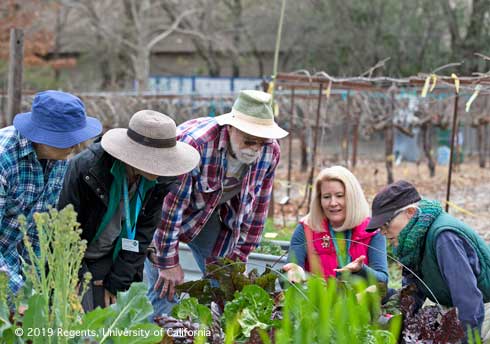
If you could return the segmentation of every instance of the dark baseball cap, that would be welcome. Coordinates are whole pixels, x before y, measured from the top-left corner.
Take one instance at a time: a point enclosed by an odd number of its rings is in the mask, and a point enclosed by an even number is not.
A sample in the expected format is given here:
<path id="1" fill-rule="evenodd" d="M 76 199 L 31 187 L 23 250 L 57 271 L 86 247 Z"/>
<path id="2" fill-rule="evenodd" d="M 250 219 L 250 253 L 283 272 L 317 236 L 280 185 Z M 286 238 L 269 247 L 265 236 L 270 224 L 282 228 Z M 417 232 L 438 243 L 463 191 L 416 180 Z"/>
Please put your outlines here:
<path id="1" fill-rule="evenodd" d="M 401 180 L 390 184 L 377 193 L 372 204 L 372 217 L 366 229 L 367 232 L 373 232 L 382 226 L 391 219 L 396 211 L 406 206 L 417 202 L 421 200 L 421 197 L 415 187 L 410 183 L 404 180 Z"/>

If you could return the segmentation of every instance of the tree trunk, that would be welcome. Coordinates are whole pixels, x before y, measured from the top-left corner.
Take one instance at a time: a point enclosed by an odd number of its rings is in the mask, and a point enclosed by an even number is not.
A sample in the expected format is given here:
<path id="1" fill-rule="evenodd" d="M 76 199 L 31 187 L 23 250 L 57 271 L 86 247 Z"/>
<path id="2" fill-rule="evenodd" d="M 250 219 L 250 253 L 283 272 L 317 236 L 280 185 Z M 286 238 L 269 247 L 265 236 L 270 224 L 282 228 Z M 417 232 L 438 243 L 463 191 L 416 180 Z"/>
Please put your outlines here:
<path id="1" fill-rule="evenodd" d="M 307 129 L 306 127 L 299 131 L 299 135 L 301 148 L 301 172 L 306 172 L 308 169 L 308 148 L 306 134 Z"/>
<path id="2" fill-rule="evenodd" d="M 484 146 L 485 156 L 487 156 L 488 155 L 490 151 L 489 146 L 490 137 L 489 136 L 489 127 L 487 122 L 485 125 Z M 486 162 L 486 159 L 485 160 Z"/>
<path id="3" fill-rule="evenodd" d="M 429 122 L 429 124 L 424 124 L 421 129 L 422 131 L 423 145 L 423 149 L 426 157 L 428 161 L 428 167 L 430 172 L 430 176 L 433 177 L 435 176 L 435 163 L 431 152 L 432 148 L 432 144 L 431 133 L 432 126 Z"/>
<path id="4" fill-rule="evenodd" d="M 274 199 L 274 189 L 271 190 L 271 195 L 269 204 L 267 217 L 271 219 L 275 218 L 274 217 L 274 210 L 275 206 Z"/>
<path id="5" fill-rule="evenodd" d="M 251 35 L 245 27 L 244 29 L 244 33 L 248 43 L 249 44 L 251 48 L 251 52 L 257 63 L 258 71 L 258 76 L 262 78 L 264 75 L 264 63 L 262 55 L 259 51 L 256 43 L 254 37 L 251 36 Z"/>
<path id="6" fill-rule="evenodd" d="M 149 87 L 150 57 L 150 53 L 148 49 L 141 48 L 137 53 L 137 55 L 133 62 L 135 62 L 133 66 L 135 73 L 135 88 L 136 92 L 140 93 L 148 91 Z"/>
<path id="7" fill-rule="evenodd" d="M 356 114 L 353 129 L 353 134 L 352 132 L 353 137 L 352 150 L 352 168 L 355 168 L 357 163 L 357 152 L 359 136 L 359 122 L 360 114 Z"/>
<path id="8" fill-rule="evenodd" d="M 235 50 L 232 54 L 231 58 L 232 66 L 232 77 L 240 77 L 240 64 L 239 66 L 240 58 L 240 52 L 241 34 L 243 30 L 242 13 L 242 5 L 241 0 L 234 0 L 231 4 L 231 11 L 236 23 L 233 34 L 233 45 Z"/>
<path id="9" fill-rule="evenodd" d="M 60 41 L 60 37 L 62 33 L 61 16 L 61 12 L 60 7 L 62 6 L 57 6 L 56 9 L 56 17 L 55 36 L 55 40 L 53 52 L 53 58 L 55 62 L 59 59 L 59 55 L 61 46 Z M 54 78 L 57 86 L 60 80 L 60 70 L 57 66 L 54 70 Z"/>
<path id="10" fill-rule="evenodd" d="M 387 128 L 386 127 L 384 132 L 385 140 L 385 162 L 387 173 L 387 183 L 389 184 L 393 183 L 394 180 L 393 175 L 393 162 L 394 158 L 393 154 L 394 138 L 394 130 L 393 125 L 390 124 Z"/>
<path id="11" fill-rule="evenodd" d="M 208 72 L 211 77 L 219 77 L 221 74 L 221 68 L 218 62 L 213 58 L 209 60 L 207 66 L 208 64 Z"/>
<path id="12" fill-rule="evenodd" d="M 482 123 L 479 123 L 477 127 L 477 140 L 478 146 L 479 160 L 479 164 L 480 168 L 485 168 L 486 163 L 485 138 L 485 134 L 486 124 Z"/>
<path id="13" fill-rule="evenodd" d="M 460 68 L 463 75 L 471 75 L 472 72 L 478 72 L 479 63 L 478 58 L 474 57 L 474 52 L 485 51 L 486 41 L 482 38 L 485 26 L 484 23 L 486 19 L 487 9 L 490 4 L 489 0 L 471 0 L 471 11 L 469 14 L 468 26 L 461 28 L 458 22 L 458 9 L 451 6 L 451 0 L 440 0 L 448 24 L 451 41 L 452 60 L 457 61 L 462 59 L 466 62 Z M 467 32 L 463 38 L 461 32 Z"/>
<path id="14" fill-rule="evenodd" d="M 351 101 L 350 92 L 348 92 L 347 95 L 347 99 L 346 112 L 344 121 L 343 136 L 342 141 L 343 157 L 346 164 L 348 164 L 349 156 L 349 145 L 350 119 L 351 121 L 350 115 Z"/>

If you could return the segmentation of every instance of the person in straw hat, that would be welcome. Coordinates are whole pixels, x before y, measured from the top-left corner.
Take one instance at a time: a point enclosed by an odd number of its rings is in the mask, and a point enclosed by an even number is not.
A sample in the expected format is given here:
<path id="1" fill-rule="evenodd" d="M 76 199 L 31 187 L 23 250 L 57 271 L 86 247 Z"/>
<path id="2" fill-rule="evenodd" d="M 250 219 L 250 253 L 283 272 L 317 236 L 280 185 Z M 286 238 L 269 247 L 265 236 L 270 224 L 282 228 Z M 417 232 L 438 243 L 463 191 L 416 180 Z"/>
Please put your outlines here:
<path id="1" fill-rule="evenodd" d="M 9 280 L 9 287 L 14 293 L 18 292 L 24 282 L 21 265 L 21 256 L 28 261 L 27 251 L 23 244 L 18 218 L 20 214 L 26 217 L 27 232 L 36 253 L 39 253 L 39 240 L 32 215 L 37 212 L 46 212 L 50 206 L 56 206 L 67 165 L 67 159 L 77 145 L 100 134 L 103 125 L 96 119 L 87 116 L 83 102 L 76 96 L 64 92 L 48 90 L 36 94 L 30 112 L 18 114 L 14 117 L 13 125 L 0 130 L 0 271 L 8 272 Z"/>
<path id="2" fill-rule="evenodd" d="M 127 129 L 119 128 L 113 129 L 104 134 L 100 142 L 95 143 L 71 160 L 68 168 L 58 206 L 60 209 L 71 203 L 77 212 L 82 231 L 81 237 L 89 242 L 84 256 L 81 276 L 86 270 L 92 274 L 92 280 L 82 302 L 84 309 L 88 311 L 98 306 L 104 307 L 115 302 L 117 292 L 127 290 L 132 282 L 142 280 L 143 264 L 157 224 L 160 218 L 162 201 L 171 188 L 176 176 L 186 173 L 195 168 L 199 161 L 199 154 L 196 149 L 185 143 L 176 141 L 176 124 L 170 117 L 155 111 L 143 110 L 132 115 Z"/>
<path id="3" fill-rule="evenodd" d="M 200 165 L 190 173 L 181 177 L 179 188 L 170 192 L 164 199 L 162 218 L 154 237 L 155 253 L 145 263 L 145 269 L 149 282 L 149 296 L 154 307 L 155 315 L 168 313 L 176 301 L 174 297 L 175 286 L 183 282 L 183 271 L 179 262 L 178 251 L 179 241 L 187 242 L 192 251 L 200 270 L 204 273 L 206 263 L 217 257 L 227 257 L 234 260 L 246 261 L 248 256 L 259 244 L 267 214 L 273 183 L 274 173 L 280 158 L 280 148 L 277 140 L 289 134 L 275 123 L 271 103 L 271 94 L 252 90 L 241 91 L 230 112 L 221 116 L 193 119 L 178 126 L 178 139 L 189 144 L 197 149 L 201 155 Z"/>

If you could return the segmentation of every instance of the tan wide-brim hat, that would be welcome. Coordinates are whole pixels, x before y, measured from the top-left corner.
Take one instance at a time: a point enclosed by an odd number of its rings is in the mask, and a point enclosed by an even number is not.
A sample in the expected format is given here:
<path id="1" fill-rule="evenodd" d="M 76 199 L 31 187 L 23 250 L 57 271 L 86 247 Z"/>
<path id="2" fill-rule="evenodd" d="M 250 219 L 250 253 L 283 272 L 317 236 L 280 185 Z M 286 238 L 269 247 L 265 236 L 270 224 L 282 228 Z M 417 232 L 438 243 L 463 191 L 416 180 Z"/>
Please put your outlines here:
<path id="1" fill-rule="evenodd" d="M 275 123 L 271 103 L 271 95 L 264 92 L 253 90 L 242 90 L 233 105 L 231 112 L 220 116 L 214 117 L 220 126 L 230 125 L 250 135 L 262 138 L 273 139 L 278 139 L 283 138 L 288 135 L 288 132 L 281 128 Z"/>
<path id="2" fill-rule="evenodd" d="M 177 176 L 189 172 L 197 166 L 200 160 L 200 154 L 196 149 L 185 143 L 176 141 L 176 126 L 174 121 L 169 117 L 161 113 L 150 110 L 143 110 L 134 114 L 130 120 L 128 129 L 121 128 L 111 129 L 103 135 L 101 142 L 102 148 L 110 155 L 123 162 L 144 172 L 159 176 Z"/>

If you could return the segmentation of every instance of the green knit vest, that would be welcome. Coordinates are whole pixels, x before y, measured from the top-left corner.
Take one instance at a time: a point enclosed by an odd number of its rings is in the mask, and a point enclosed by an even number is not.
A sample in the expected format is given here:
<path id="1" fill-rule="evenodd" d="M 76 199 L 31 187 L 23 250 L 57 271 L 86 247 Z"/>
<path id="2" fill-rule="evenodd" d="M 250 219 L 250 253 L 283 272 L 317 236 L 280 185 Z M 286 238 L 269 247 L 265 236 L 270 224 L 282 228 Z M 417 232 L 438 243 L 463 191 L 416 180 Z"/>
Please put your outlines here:
<path id="1" fill-rule="evenodd" d="M 467 225 L 444 212 L 433 222 L 427 233 L 424 254 L 421 264 L 421 268 L 422 278 L 436 297 L 438 302 L 446 306 L 453 306 L 450 293 L 448 288 L 439 269 L 436 254 L 436 239 L 439 234 L 446 230 L 451 230 L 466 240 L 475 250 L 478 256 L 480 267 L 480 273 L 477 277 L 477 285 L 483 295 L 484 302 L 490 302 L 490 248 L 480 236 L 472 229 Z M 426 296 L 435 301 L 431 293 L 427 291 L 425 287 L 422 287 Z M 462 278 L 464 278 L 464 274 L 473 273 L 470 271 L 462 272 Z"/>

